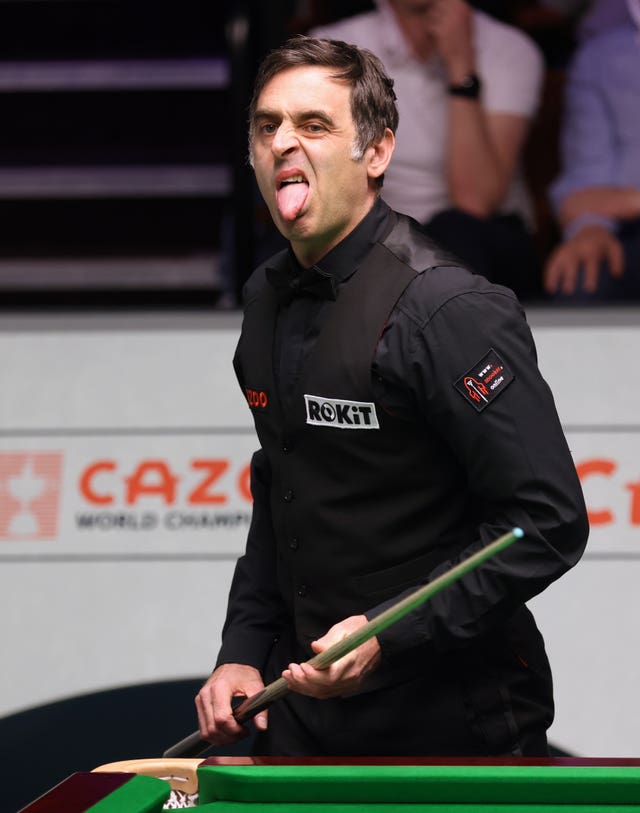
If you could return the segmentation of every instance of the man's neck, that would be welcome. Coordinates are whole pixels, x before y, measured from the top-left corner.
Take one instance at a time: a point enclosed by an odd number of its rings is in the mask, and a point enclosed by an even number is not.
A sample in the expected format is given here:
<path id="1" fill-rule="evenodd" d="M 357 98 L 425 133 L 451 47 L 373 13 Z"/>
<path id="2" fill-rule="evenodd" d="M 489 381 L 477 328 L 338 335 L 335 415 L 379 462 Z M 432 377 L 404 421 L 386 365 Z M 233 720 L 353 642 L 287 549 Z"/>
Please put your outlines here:
<path id="1" fill-rule="evenodd" d="M 348 236 L 354 232 L 371 211 L 377 199 L 377 195 L 371 201 L 359 220 L 357 222 L 338 231 L 334 235 L 330 235 L 317 243 L 303 240 L 297 241 L 291 241 L 291 248 L 299 264 L 304 268 L 308 268 L 316 264 L 331 251 L 344 241 Z"/>

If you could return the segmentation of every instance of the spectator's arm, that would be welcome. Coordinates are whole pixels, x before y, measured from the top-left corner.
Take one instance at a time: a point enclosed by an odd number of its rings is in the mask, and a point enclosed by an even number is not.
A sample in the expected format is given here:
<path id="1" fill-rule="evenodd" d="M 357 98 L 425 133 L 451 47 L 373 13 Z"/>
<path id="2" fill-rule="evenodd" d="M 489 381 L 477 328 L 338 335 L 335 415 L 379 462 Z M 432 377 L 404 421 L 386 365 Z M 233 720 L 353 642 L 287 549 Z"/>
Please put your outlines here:
<path id="1" fill-rule="evenodd" d="M 603 185 L 577 190 L 564 198 L 560 204 L 558 216 L 561 225 L 566 228 L 575 223 L 578 218 L 583 219 L 592 215 L 611 220 L 628 220 L 640 218 L 640 189 L 634 187 L 608 186 Z"/>
<path id="2" fill-rule="evenodd" d="M 529 126 L 529 120 L 522 116 L 486 112 L 479 103 L 452 96 L 450 108 L 450 132 L 448 162 L 448 175 L 450 196 L 455 206 L 478 217 L 490 216 L 499 207 L 508 189 L 523 148 Z"/>
<path id="3" fill-rule="evenodd" d="M 577 192 L 616 186 L 617 180 L 615 175 L 616 153 L 615 139 L 606 102 L 606 93 L 602 92 L 600 78 L 597 73 L 601 58 L 597 42 L 587 44 L 578 51 L 570 69 L 564 95 L 564 111 L 560 143 L 562 171 L 552 186 L 550 192 L 551 201 L 558 220 L 565 227 L 574 216 L 587 213 L 585 207 L 569 216 L 562 208 L 574 206 L 570 201 Z"/>
<path id="4" fill-rule="evenodd" d="M 450 107 L 447 171 L 450 198 L 455 206 L 478 217 L 487 217 L 497 210 L 506 195 L 522 152 L 527 135 L 533 107 L 530 100 L 531 88 L 539 85 L 539 67 L 535 54 L 531 56 L 529 43 L 525 46 L 519 39 L 515 45 L 511 34 L 504 39 L 505 59 L 510 61 L 511 52 L 523 45 L 527 58 L 519 61 L 517 70 L 510 63 L 511 77 L 495 76 L 495 70 L 491 75 L 491 81 L 477 100 L 456 96 L 450 97 Z M 476 60 L 475 45 L 478 34 L 475 30 L 476 18 L 470 6 L 460 0 L 447 0 L 436 5 L 427 20 L 439 53 L 445 64 L 449 84 L 459 85 L 469 74 L 482 72 Z"/>

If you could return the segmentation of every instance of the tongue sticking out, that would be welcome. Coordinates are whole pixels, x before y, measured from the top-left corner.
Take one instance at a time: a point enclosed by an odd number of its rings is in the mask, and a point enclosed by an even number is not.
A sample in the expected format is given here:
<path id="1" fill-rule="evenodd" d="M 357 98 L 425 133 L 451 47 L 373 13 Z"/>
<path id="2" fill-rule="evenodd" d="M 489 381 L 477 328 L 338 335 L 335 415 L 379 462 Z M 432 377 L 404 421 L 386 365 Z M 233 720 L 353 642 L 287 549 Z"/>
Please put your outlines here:
<path id="1" fill-rule="evenodd" d="M 307 183 L 289 183 L 282 185 L 280 189 L 276 191 L 276 198 L 279 211 L 284 220 L 292 221 L 298 216 L 306 200 L 309 188 Z"/>

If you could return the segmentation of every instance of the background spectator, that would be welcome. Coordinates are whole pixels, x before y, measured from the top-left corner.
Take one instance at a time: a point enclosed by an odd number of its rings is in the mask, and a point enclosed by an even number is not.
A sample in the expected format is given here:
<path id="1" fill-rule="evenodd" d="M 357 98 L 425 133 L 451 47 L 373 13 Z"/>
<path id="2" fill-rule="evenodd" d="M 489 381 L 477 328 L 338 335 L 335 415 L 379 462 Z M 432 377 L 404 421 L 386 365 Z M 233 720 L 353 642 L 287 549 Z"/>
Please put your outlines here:
<path id="1" fill-rule="evenodd" d="M 540 268 L 531 232 L 534 227 L 533 209 L 520 166 L 531 119 L 538 106 L 544 64 L 539 50 L 526 35 L 459 0 L 378 0 L 375 10 L 309 30 L 313 36 L 341 39 L 370 49 L 381 58 L 394 81 L 401 113 L 396 152 L 386 175 L 383 196 L 393 208 L 413 216 L 438 243 L 456 253 L 460 259 L 491 280 L 511 287 L 522 299 L 537 295 L 540 290 Z"/>
<path id="2" fill-rule="evenodd" d="M 612 23 L 600 33 L 593 33 L 585 38 L 576 53 L 569 72 L 565 96 L 565 112 L 562 131 L 562 171 L 551 189 L 551 198 L 564 238 L 548 260 L 545 270 L 545 288 L 555 299 L 581 302 L 615 300 L 640 296 L 640 106 L 640 41 L 639 37 L 640 5 L 637 0 L 630 0 L 621 24 Z M 619 0 L 595 3 L 590 13 L 596 19 L 606 12 L 621 11 Z"/>

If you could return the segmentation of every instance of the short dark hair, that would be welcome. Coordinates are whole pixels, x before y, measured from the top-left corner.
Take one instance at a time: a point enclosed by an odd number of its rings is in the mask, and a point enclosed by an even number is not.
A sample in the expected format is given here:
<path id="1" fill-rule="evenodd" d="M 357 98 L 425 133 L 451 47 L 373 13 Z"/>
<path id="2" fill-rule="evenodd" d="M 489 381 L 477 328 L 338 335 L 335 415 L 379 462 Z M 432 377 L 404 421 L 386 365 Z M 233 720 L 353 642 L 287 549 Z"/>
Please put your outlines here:
<path id="1" fill-rule="evenodd" d="M 326 67 L 334 70 L 333 78 L 347 82 L 351 87 L 351 111 L 356 131 L 355 160 L 361 159 L 367 147 L 383 138 L 386 127 L 395 134 L 399 119 L 393 80 L 388 76 L 380 59 L 370 51 L 339 40 L 321 39 L 300 35 L 291 38 L 282 45 L 267 54 L 258 70 L 249 110 L 249 138 L 251 143 L 253 136 L 254 117 L 259 96 L 267 83 L 277 74 L 288 68 L 310 66 Z"/>

